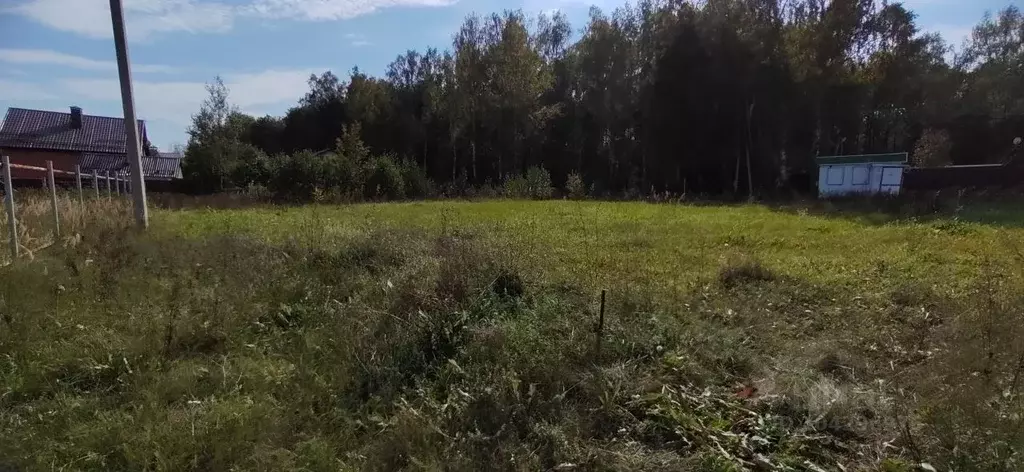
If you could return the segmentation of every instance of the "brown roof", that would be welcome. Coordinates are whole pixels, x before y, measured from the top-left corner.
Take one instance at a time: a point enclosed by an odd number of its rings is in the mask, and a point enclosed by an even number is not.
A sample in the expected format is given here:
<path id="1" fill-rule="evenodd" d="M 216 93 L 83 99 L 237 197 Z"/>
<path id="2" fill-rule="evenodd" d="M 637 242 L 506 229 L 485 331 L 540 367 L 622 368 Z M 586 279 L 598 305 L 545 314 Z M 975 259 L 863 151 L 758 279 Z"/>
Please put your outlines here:
<path id="1" fill-rule="evenodd" d="M 125 170 L 128 166 L 127 158 L 125 154 L 87 153 L 83 153 L 79 161 L 81 171 L 85 173 L 90 173 L 94 170 L 101 174 L 107 171 L 115 173 Z"/>
<path id="2" fill-rule="evenodd" d="M 126 136 L 123 118 L 82 115 L 82 126 L 78 129 L 71 127 L 71 113 L 15 108 L 8 108 L 0 133 L 0 147 L 40 149 L 62 151 L 126 154 Z M 145 127 L 143 119 L 138 121 L 140 134 L 145 141 Z"/>
<path id="3" fill-rule="evenodd" d="M 157 156 L 142 156 L 143 173 L 147 178 L 172 180 L 182 178 L 181 158 L 169 153 L 161 153 Z"/>
<path id="4" fill-rule="evenodd" d="M 116 175 L 129 175 L 129 166 L 127 157 L 123 154 L 112 154 L 84 153 L 80 162 L 82 173 L 91 173 L 95 170 L 98 174 L 103 174 L 108 171 Z M 143 173 L 146 179 L 165 180 L 182 179 L 181 158 L 161 156 L 142 156 Z"/>

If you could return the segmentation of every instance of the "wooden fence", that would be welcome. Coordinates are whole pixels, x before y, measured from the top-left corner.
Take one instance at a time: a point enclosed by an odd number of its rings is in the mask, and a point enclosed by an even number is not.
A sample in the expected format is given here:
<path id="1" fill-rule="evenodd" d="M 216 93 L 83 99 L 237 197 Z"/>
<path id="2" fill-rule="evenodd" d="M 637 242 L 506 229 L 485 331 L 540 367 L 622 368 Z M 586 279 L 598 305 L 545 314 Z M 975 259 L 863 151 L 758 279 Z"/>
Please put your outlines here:
<path id="1" fill-rule="evenodd" d="M 97 198 L 101 197 L 101 185 L 107 199 L 130 193 L 131 189 L 130 180 L 112 174 L 108 170 L 102 175 L 95 171 L 84 174 L 76 164 L 74 172 L 55 170 L 51 161 L 47 161 L 46 168 L 26 165 L 11 164 L 8 156 L 2 156 L 2 166 L 3 188 L 5 194 L 4 203 L 8 224 L 11 261 L 16 261 L 21 253 L 17 225 L 15 193 L 12 181 L 11 169 L 20 169 L 46 172 L 45 185 L 51 196 L 51 208 L 53 220 L 54 242 L 60 237 L 60 218 L 58 209 L 57 188 L 57 175 L 66 182 L 73 179 L 77 195 L 80 202 L 84 203 L 85 193 L 83 186 L 83 180 L 91 181 L 92 193 Z M 52 243 L 34 250 L 43 249 Z"/>

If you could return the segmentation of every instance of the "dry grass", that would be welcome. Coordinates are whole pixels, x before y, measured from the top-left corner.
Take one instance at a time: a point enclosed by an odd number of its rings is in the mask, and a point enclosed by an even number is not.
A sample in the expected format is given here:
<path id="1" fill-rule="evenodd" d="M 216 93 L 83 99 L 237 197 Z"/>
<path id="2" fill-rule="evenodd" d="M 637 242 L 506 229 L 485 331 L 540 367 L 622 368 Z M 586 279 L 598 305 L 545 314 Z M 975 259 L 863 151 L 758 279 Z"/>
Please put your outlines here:
<path id="1" fill-rule="evenodd" d="M 81 202 L 74 193 L 62 191 L 58 193 L 57 204 L 61 237 L 55 239 L 52 199 L 49 194 L 43 190 L 16 190 L 15 203 L 19 245 L 22 256 L 30 259 L 35 257 L 36 252 L 55 244 L 62 246 L 72 246 L 80 240 L 82 233 L 93 227 L 106 228 L 121 226 L 130 222 L 131 202 L 125 197 L 88 197 Z M 5 213 L 0 224 L 0 234 L 3 238 L 3 250 L 0 256 L 0 264 L 10 263 L 9 234 L 8 220 Z"/>

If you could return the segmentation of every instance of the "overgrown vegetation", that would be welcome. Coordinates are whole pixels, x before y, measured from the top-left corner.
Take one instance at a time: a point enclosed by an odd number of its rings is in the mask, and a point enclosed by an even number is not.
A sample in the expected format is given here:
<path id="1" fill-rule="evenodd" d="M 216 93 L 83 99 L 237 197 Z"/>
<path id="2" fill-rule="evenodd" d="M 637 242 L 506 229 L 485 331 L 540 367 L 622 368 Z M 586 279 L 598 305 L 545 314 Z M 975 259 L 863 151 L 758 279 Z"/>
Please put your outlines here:
<path id="1" fill-rule="evenodd" d="M 49 194 L 42 190 L 30 189 L 18 189 L 15 198 L 18 238 L 21 253 L 30 260 L 34 255 L 34 251 L 53 245 L 74 245 L 81 231 L 95 225 L 105 226 L 112 222 L 122 222 L 128 220 L 131 202 L 120 196 L 107 197 L 105 193 L 98 197 L 94 197 L 91 190 L 82 202 L 72 193 L 58 193 L 57 208 L 62 233 L 60 238 L 55 236 L 52 202 Z M 0 239 L 2 243 L 0 251 L 0 265 L 10 262 L 9 230 L 5 204 L 0 201 L 0 210 L 4 211 L 0 224 Z"/>
<path id="2" fill-rule="evenodd" d="M 260 181 L 286 182 L 304 168 L 305 182 L 336 187 L 351 197 L 400 198 L 393 167 L 415 168 L 446 195 L 476 194 L 511 187 L 519 195 L 529 169 L 546 168 L 555 187 L 566 188 L 571 174 L 576 196 L 585 188 L 597 196 L 679 194 L 773 198 L 812 189 L 816 171 L 813 156 L 910 151 L 914 162 L 928 165 L 1002 163 L 1022 150 L 1012 145 L 1024 122 L 1024 15 L 1013 5 L 982 19 L 963 44 L 920 29 L 908 4 L 879 0 L 712 0 L 697 2 L 640 0 L 605 13 L 595 8 L 578 36 L 562 13 L 529 18 L 521 11 L 465 18 L 448 50 L 407 51 L 388 66 L 386 77 L 373 77 L 353 67 L 347 79 L 331 71 L 309 77 L 309 91 L 283 116 L 250 117 L 232 108 L 220 79 L 211 84 L 209 99 L 193 118 L 184 172 L 194 191 L 211 192 L 257 184 L 276 187 L 278 193 L 291 193 L 290 187 Z M 386 177 L 386 189 L 351 178 L 370 169 Z M 338 150 L 337 138 L 361 151 Z"/>
<path id="3" fill-rule="evenodd" d="M 140 470 L 377 470 L 747 470 L 918 470 L 925 463 L 939 470 L 1020 470 L 1021 292 L 1021 230 L 960 221 L 961 230 L 946 231 L 939 221 L 886 223 L 774 211 L 761 207 L 694 207 L 632 203 L 503 201 L 478 203 L 387 204 L 234 210 L 156 211 L 151 232 L 141 235 L 119 223 L 84 226 L 76 242 L 37 254 L 34 261 L 0 269 L 0 465 L 27 469 Z M 601 348 L 595 347 L 599 288 L 609 289 Z"/>

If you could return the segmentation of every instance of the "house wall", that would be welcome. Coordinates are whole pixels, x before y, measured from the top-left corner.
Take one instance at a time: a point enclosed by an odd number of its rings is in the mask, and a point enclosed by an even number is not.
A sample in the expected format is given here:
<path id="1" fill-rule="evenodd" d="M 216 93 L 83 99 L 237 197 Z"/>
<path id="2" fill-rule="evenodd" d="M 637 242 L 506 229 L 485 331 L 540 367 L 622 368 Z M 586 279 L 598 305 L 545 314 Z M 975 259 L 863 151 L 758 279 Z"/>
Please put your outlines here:
<path id="1" fill-rule="evenodd" d="M 47 160 L 53 161 L 54 170 L 63 170 L 73 172 L 75 167 L 79 161 L 79 153 L 75 152 L 50 151 L 40 150 L 14 149 L 0 149 L 0 154 L 9 156 L 11 163 L 16 164 L 36 166 L 45 168 Z M 12 168 L 12 179 L 37 179 L 41 180 L 46 178 L 46 172 L 29 170 L 16 168 Z"/>
<path id="2" fill-rule="evenodd" d="M 893 194 L 898 194 L 901 188 L 904 169 L 902 165 L 872 163 L 851 163 L 849 164 L 825 164 L 819 165 L 818 187 L 819 196 L 834 196 L 858 194 L 876 194 L 880 193 Z"/>

